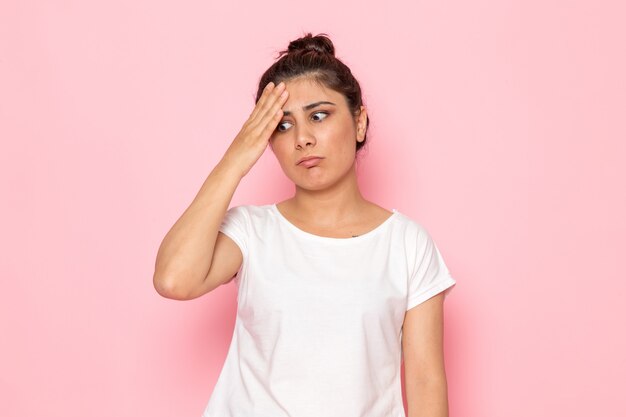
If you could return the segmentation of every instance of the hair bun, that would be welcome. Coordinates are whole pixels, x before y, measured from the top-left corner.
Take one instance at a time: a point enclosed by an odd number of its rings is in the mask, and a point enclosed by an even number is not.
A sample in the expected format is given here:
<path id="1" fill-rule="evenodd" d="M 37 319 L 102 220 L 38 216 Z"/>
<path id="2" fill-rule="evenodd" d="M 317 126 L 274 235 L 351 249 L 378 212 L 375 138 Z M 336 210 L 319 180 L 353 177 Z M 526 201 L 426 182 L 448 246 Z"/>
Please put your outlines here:
<path id="1" fill-rule="evenodd" d="M 328 35 L 323 33 L 315 36 L 308 32 L 305 36 L 293 41 L 291 41 L 288 47 L 288 52 L 290 53 L 298 51 L 310 51 L 308 50 L 316 51 L 320 53 L 327 53 L 334 56 L 335 50 L 333 43 L 328 37 Z"/>

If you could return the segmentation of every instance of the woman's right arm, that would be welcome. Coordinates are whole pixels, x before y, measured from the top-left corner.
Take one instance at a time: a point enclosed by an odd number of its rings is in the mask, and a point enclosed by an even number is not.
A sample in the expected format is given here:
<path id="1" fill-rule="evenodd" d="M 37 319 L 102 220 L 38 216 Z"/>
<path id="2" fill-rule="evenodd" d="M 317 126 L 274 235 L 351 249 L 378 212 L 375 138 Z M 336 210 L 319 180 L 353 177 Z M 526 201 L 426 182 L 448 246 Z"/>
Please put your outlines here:
<path id="1" fill-rule="evenodd" d="M 158 249 L 153 280 L 153 284 L 157 292 L 164 297 L 181 300 L 197 298 L 231 279 L 241 266 L 242 256 L 240 249 L 229 237 L 218 231 L 236 189 L 242 179 L 249 171 L 266 149 L 270 137 L 282 117 L 282 107 L 288 95 L 282 83 L 275 87 L 271 82 L 265 89 L 251 114 L 221 160 L 213 169 L 190 205 L 167 233 Z"/>

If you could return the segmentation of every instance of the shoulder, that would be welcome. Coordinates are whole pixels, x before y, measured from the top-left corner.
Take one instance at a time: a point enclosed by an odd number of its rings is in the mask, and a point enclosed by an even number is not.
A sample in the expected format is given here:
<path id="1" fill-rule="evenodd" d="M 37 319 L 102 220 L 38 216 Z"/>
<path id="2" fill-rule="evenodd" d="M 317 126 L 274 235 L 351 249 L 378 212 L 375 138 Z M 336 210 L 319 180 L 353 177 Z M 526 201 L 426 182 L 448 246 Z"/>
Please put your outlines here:
<path id="1" fill-rule="evenodd" d="M 408 232 L 419 233 L 425 231 L 425 227 L 419 222 L 414 218 L 404 213 L 394 209 L 397 223 Z"/>
<path id="2" fill-rule="evenodd" d="M 262 205 L 242 204 L 240 205 L 233 206 L 228 210 L 235 210 L 246 214 L 252 216 L 261 216 L 269 214 L 272 210 L 272 204 Z"/>
<path id="3" fill-rule="evenodd" d="M 427 245 L 431 238 L 428 230 L 421 222 L 410 216 L 396 210 L 395 217 L 396 215 L 396 223 L 404 236 L 406 243 L 414 245 L 416 244 L 420 246 Z"/>
<path id="4" fill-rule="evenodd" d="M 262 220 L 272 216 L 273 212 L 272 205 L 262 205 L 243 204 L 239 205 L 235 205 L 231 207 L 227 211 L 227 217 L 234 217 L 246 222 L 247 223 L 257 223 Z"/>

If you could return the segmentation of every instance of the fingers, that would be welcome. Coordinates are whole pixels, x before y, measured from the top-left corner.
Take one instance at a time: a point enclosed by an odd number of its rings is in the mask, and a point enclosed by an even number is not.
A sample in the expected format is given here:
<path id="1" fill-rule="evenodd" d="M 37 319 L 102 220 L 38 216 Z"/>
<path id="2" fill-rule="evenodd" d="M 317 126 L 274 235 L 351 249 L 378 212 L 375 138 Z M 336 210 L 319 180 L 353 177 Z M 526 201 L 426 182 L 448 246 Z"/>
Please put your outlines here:
<path id="1" fill-rule="evenodd" d="M 281 95 L 285 89 L 284 81 L 275 86 L 271 81 L 265 88 L 249 119 L 249 123 L 252 124 L 257 125 L 259 121 L 264 118 L 267 114 L 269 112 L 275 113 L 277 111 L 276 106 L 277 101 L 280 101 Z M 280 105 L 284 104 L 284 100 Z"/>
<path id="2" fill-rule="evenodd" d="M 264 88 L 264 89 L 251 114 L 249 120 L 252 121 L 258 113 L 262 107 L 270 93 L 274 90 L 276 86 L 275 86 L 273 82 L 269 82 Z"/>
<path id="3" fill-rule="evenodd" d="M 259 125 L 262 130 L 262 134 L 267 140 L 271 136 L 276 128 L 282 117 L 282 111 L 279 107 L 274 113 L 268 112 L 264 117 Z"/>
<path id="4" fill-rule="evenodd" d="M 259 122 L 259 126 L 264 130 L 269 130 L 270 133 L 275 129 L 283 114 L 282 111 L 282 107 L 286 101 L 288 96 L 288 91 L 284 89 L 268 109 Z"/>

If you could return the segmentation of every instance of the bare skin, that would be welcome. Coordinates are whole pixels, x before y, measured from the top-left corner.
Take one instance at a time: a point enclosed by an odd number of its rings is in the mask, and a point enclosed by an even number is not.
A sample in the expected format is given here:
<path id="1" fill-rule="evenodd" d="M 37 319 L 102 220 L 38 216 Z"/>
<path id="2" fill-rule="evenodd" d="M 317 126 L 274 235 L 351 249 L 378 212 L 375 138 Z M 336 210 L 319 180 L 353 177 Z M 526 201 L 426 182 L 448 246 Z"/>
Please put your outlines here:
<path id="1" fill-rule="evenodd" d="M 407 311 L 403 325 L 402 346 L 404 361 L 405 383 L 408 411 L 407 417 L 448 417 L 447 379 L 445 370 L 443 336 L 444 338 L 444 294 L 440 293 Z"/>
<path id="2" fill-rule="evenodd" d="M 345 238 L 366 233 L 383 222 L 393 213 L 363 198 L 359 190 L 355 167 L 355 141 L 363 141 L 367 115 L 364 106 L 357 118 L 351 115 L 342 94 L 324 88 L 304 78 L 287 82 L 286 87 L 290 95 L 282 110 L 291 113 L 282 118 L 277 130 L 270 139 L 270 145 L 283 170 L 295 185 L 295 196 L 276 205 L 279 211 L 291 222 L 304 231 L 326 237 Z M 441 293 L 407 311 L 403 325 L 403 350 L 408 411 L 408 417 L 448 417 L 447 384 L 444 365 L 443 344 L 443 294 Z M 324 157 L 318 165 L 309 168 L 296 165 L 297 160 L 306 155 L 316 155 Z M 328 101 L 336 104 L 323 104 L 305 111 L 301 107 L 320 101 Z"/>
<path id="3" fill-rule="evenodd" d="M 240 268 L 243 258 L 240 248 L 228 237 L 219 231 L 219 227 L 239 183 L 261 156 L 269 144 L 283 170 L 295 187 L 294 196 L 276 205 L 285 218 L 304 231 L 324 237 L 346 238 L 367 233 L 385 221 L 393 213 L 363 198 L 359 190 L 355 168 L 356 142 L 364 140 L 367 117 L 366 108 L 362 106 L 358 115 L 350 114 L 344 97 L 339 93 L 322 87 L 303 77 L 276 85 L 269 83 L 252 112 L 220 161 L 210 173 L 193 201 L 165 236 L 158 251 L 153 282 L 158 293 L 167 298 L 182 300 L 197 298 L 230 281 Z M 402 343 L 409 417 L 448 417 L 446 377 L 443 360 L 443 294 L 440 293 L 405 313 Z M 315 166 L 308 167 L 297 165 L 299 159 L 311 155 L 323 157 Z M 301 107 L 320 101 L 334 102 L 305 110 Z"/>
<path id="4" fill-rule="evenodd" d="M 367 117 L 366 109 L 363 105 L 359 114 L 355 116 L 351 114 L 343 95 L 333 90 L 327 89 L 306 78 L 298 78 L 285 83 L 290 95 L 282 109 L 284 114 L 270 140 L 270 145 L 284 172 L 295 185 L 295 193 L 293 197 L 277 204 L 277 208 L 290 222 L 307 232 L 326 237 L 347 238 L 371 231 L 386 220 L 393 213 L 362 197 L 358 186 L 355 163 L 356 143 L 364 140 Z M 306 167 L 297 164 L 298 159 L 314 154 L 323 158 L 316 166 Z M 305 105 L 325 101 L 335 104 L 322 104 L 303 111 Z"/>
<path id="5" fill-rule="evenodd" d="M 303 78 L 287 82 L 286 87 L 289 92 L 289 98 L 283 106 L 283 111 L 291 113 L 282 118 L 277 130 L 270 139 L 270 145 L 283 170 L 295 185 L 295 196 L 278 204 L 277 208 L 288 220 L 301 229 L 310 233 L 326 237 L 345 238 L 366 233 L 383 222 L 393 213 L 363 198 L 359 190 L 355 167 L 355 141 L 363 141 L 367 115 L 364 106 L 358 116 L 352 116 L 342 95 Z M 441 293 L 407 311 L 403 325 L 403 350 L 408 410 L 408 417 L 448 417 L 447 386 L 444 364 L 443 345 L 443 294 Z M 295 165 L 300 158 L 309 154 L 323 157 L 319 164 L 309 168 Z M 320 101 L 328 101 L 336 104 L 322 104 L 306 111 L 301 107 Z"/>
<path id="6" fill-rule="evenodd" d="M 153 278 L 153 285 L 157 292 L 164 297 L 179 300 L 190 300 L 209 292 L 232 279 L 240 268 L 243 258 L 240 248 L 228 237 L 218 230 L 230 204 L 233 195 L 241 180 L 250 170 L 267 148 L 269 139 L 282 115 L 281 108 L 288 96 L 283 83 L 276 86 L 272 83 L 268 83 L 253 110 L 221 159 L 208 176 L 194 199 L 189 206 L 166 234 L 158 250 Z"/>

